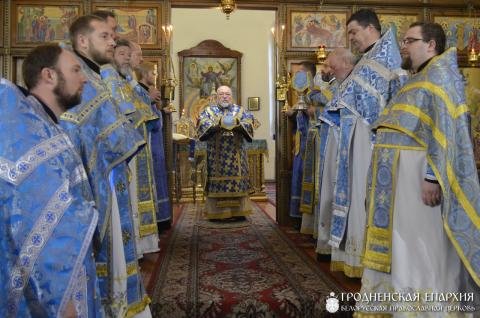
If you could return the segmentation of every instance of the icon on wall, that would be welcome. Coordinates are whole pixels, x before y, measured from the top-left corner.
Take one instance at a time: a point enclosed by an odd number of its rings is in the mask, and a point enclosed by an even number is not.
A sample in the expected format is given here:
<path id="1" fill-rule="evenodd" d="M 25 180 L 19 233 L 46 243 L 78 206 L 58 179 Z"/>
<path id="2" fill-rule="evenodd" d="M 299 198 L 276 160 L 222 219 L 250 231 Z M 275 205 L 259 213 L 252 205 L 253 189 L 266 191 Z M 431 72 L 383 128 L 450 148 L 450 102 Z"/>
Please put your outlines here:
<path id="1" fill-rule="evenodd" d="M 253 111 L 259 111 L 260 107 L 260 98 L 258 97 L 248 97 L 248 110 Z"/>

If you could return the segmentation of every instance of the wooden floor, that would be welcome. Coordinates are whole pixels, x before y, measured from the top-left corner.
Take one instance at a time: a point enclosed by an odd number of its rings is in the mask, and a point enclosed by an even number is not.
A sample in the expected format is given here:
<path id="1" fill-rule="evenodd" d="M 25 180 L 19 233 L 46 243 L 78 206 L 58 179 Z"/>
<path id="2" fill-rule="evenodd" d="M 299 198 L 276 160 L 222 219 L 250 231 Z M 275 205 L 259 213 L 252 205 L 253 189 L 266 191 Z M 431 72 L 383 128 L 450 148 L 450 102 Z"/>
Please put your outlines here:
<path id="1" fill-rule="evenodd" d="M 140 259 L 140 266 L 144 284 L 149 294 L 151 294 L 153 290 L 157 271 L 161 263 L 162 258 L 166 255 L 163 254 L 166 249 L 167 243 L 180 211 L 182 204 L 174 204 L 173 223 L 172 228 L 164 230 L 160 236 L 160 252 L 145 255 L 141 261 Z M 347 277 L 341 272 L 331 272 L 329 259 L 319 258 L 315 252 L 313 244 L 303 244 L 299 247 L 303 249 L 306 254 L 316 261 L 320 269 L 332 278 L 340 287 L 349 292 L 358 292 L 360 289 L 360 279 L 355 279 Z M 257 202 L 258 206 L 268 215 L 275 221 L 276 210 L 274 205 L 268 201 L 264 202 Z M 300 233 L 292 228 L 284 227 L 280 227 L 288 236 L 305 240 L 312 240 L 314 239 Z"/>

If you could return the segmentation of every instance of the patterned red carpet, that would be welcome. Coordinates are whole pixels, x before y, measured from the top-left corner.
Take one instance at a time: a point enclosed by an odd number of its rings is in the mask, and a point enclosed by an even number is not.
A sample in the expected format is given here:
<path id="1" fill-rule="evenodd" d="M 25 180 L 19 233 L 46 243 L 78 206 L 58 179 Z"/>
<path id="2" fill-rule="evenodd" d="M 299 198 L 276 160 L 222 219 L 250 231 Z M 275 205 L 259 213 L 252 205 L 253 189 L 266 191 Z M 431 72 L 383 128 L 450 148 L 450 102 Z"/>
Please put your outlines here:
<path id="1" fill-rule="evenodd" d="M 154 317 L 206 317 L 210 318 L 223 317 L 324 317 L 329 315 L 325 310 L 325 301 L 331 291 L 337 294 L 342 291 L 327 277 L 318 268 L 312 260 L 294 245 L 263 211 L 254 204 L 254 213 L 244 221 L 235 221 L 213 222 L 203 219 L 199 209 L 192 204 L 185 204 L 184 210 L 174 228 L 156 279 L 152 297 L 151 309 Z"/>

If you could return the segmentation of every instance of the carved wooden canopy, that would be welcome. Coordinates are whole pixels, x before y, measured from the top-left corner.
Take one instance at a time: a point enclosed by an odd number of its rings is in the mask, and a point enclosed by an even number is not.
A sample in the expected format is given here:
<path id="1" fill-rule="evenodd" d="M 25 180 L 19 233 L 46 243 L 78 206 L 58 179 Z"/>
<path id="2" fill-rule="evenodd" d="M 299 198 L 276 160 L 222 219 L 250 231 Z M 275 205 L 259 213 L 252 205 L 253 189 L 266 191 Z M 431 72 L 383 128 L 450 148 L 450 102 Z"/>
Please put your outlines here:
<path id="1" fill-rule="evenodd" d="M 212 39 L 208 39 L 201 42 L 196 46 L 192 48 L 180 51 L 178 54 L 181 57 L 190 56 L 209 57 L 219 57 L 217 56 L 226 57 L 230 57 L 241 58 L 243 54 L 240 51 L 232 50 L 226 47 L 220 42 Z"/>
<path id="2" fill-rule="evenodd" d="M 243 53 L 226 47 L 218 41 L 212 39 L 208 39 L 201 42 L 194 47 L 178 52 L 180 68 L 180 111 L 190 118 L 194 123 L 198 119 L 198 115 L 201 110 L 208 102 L 208 98 L 212 92 L 221 85 L 226 85 L 231 87 L 234 99 L 237 104 L 241 104 L 241 60 Z"/>

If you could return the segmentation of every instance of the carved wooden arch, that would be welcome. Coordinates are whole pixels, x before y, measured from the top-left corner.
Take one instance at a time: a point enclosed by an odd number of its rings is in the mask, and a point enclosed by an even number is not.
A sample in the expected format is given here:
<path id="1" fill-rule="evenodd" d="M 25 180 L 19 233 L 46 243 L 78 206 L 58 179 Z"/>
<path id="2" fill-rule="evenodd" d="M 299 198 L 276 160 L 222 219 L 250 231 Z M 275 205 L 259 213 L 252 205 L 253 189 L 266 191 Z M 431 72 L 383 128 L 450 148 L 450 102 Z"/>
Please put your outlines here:
<path id="1" fill-rule="evenodd" d="M 201 42 L 195 47 L 178 52 L 179 60 L 180 86 L 180 114 L 185 110 L 185 114 L 195 121 L 194 116 L 191 116 L 190 111 L 193 103 L 197 102 L 202 103 L 199 92 L 197 99 L 192 89 L 196 89 L 199 84 L 200 76 L 195 79 L 188 77 L 188 68 L 192 66 L 186 64 L 194 62 L 210 62 L 218 60 L 216 67 L 221 66 L 223 69 L 221 71 L 223 75 L 219 75 L 222 85 L 232 86 L 226 83 L 234 74 L 235 78 L 235 87 L 232 88 L 233 95 L 237 104 L 241 104 L 241 59 L 243 55 L 241 52 L 225 47 L 220 41 L 209 39 Z M 219 61 L 232 61 L 232 68 L 226 72 Z M 202 72 L 199 69 L 197 76 Z"/>

